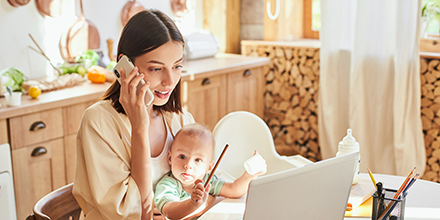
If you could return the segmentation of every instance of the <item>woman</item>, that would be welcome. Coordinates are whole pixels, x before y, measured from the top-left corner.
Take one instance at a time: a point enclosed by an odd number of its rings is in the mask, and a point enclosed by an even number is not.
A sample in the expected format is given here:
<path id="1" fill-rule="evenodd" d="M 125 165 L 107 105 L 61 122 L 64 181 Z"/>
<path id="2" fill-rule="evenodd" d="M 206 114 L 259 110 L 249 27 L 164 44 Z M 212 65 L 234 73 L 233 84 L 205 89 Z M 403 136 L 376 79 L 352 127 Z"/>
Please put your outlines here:
<path id="1" fill-rule="evenodd" d="M 170 170 L 167 160 L 167 153 L 174 136 L 183 125 L 195 122 L 193 117 L 181 107 L 180 88 L 181 67 L 184 42 L 178 29 L 171 19 L 161 12 L 153 10 L 147 10 L 137 14 L 130 19 L 122 31 L 118 47 L 118 60 L 124 55 L 128 56 L 136 67 L 126 78 L 124 70 L 121 70 L 121 84 L 115 80 L 101 100 L 90 107 L 84 113 L 78 133 L 77 140 L 77 167 L 73 193 L 88 219 L 151 219 L 153 211 L 152 195 L 154 186 L 161 176 Z M 144 98 L 148 88 L 154 93 L 153 104 L 146 108 Z M 142 78 L 146 82 L 136 95 L 137 87 Z"/>

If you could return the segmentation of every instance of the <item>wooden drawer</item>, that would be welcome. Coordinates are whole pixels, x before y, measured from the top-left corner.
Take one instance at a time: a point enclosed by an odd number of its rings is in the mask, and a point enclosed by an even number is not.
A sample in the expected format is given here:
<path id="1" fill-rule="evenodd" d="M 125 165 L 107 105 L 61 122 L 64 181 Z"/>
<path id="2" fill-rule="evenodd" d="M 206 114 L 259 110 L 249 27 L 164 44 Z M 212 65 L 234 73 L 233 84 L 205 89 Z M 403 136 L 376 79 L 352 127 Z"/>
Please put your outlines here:
<path id="1" fill-rule="evenodd" d="M 64 133 L 63 130 L 63 126 L 62 109 L 59 108 L 35 113 L 12 118 L 9 119 L 10 130 L 11 144 L 12 149 L 16 149 L 25 146 L 38 143 L 60 137 L 62 137 Z"/>
<path id="2" fill-rule="evenodd" d="M 5 119 L 1 119 L 0 122 L 0 145 L 3 144 L 8 143 L 8 135 L 7 124 Z"/>

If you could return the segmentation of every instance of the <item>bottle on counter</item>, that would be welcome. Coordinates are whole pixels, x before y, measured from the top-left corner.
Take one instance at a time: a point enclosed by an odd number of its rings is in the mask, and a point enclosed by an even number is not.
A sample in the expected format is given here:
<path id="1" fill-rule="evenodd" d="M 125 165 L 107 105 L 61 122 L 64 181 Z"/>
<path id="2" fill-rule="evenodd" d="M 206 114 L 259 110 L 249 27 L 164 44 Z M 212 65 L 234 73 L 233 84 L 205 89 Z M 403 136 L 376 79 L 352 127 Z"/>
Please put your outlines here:
<path id="1" fill-rule="evenodd" d="M 340 156 L 346 154 L 354 152 L 359 152 L 360 150 L 359 143 L 355 141 L 357 140 L 352 136 L 352 131 L 351 129 L 347 129 L 347 134 L 343 139 L 343 140 L 339 142 L 338 149 L 336 156 Z M 358 182 L 359 176 L 359 167 L 361 158 L 359 154 L 358 160 L 359 159 L 357 163 L 356 164 L 356 169 L 352 184 L 356 184 Z"/>

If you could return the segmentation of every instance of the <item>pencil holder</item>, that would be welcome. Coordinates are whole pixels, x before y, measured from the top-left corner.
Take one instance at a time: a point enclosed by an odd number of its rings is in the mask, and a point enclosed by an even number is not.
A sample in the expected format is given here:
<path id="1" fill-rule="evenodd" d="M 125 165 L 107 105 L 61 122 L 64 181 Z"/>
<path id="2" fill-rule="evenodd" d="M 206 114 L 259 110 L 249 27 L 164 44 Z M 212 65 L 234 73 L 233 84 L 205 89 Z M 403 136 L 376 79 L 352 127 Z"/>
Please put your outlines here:
<path id="1" fill-rule="evenodd" d="M 384 188 L 384 190 L 379 194 L 376 192 L 373 193 L 372 220 L 403 220 L 404 218 L 405 204 L 407 193 L 403 194 L 397 199 L 392 199 L 397 191 L 398 190 Z"/>

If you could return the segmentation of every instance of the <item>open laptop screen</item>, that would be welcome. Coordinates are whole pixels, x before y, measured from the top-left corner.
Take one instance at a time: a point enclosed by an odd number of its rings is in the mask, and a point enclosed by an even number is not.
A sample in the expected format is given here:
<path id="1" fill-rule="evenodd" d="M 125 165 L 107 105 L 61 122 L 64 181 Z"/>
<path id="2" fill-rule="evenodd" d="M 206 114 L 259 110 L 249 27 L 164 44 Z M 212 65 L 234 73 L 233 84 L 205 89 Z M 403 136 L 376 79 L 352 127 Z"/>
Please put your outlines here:
<path id="1" fill-rule="evenodd" d="M 356 162 L 357 162 L 359 153 L 353 153 L 324 160 L 302 167 L 296 168 L 265 176 L 256 179 L 251 182 L 247 196 L 244 220 L 269 219 L 300 219 L 304 220 L 313 219 L 343 219 L 354 175 Z"/>

